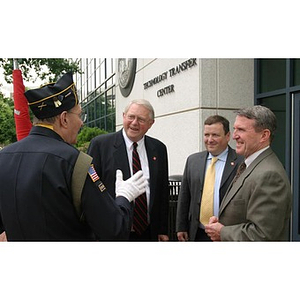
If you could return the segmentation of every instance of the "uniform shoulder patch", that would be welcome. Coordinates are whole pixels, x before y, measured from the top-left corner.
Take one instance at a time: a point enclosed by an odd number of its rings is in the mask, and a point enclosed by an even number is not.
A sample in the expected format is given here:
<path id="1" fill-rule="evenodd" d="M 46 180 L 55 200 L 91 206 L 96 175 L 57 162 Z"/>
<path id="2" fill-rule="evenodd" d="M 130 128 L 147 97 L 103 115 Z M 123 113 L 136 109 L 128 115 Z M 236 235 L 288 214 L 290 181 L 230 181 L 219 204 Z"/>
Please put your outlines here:
<path id="1" fill-rule="evenodd" d="M 104 192 L 106 189 L 105 185 L 103 183 L 100 179 L 95 169 L 94 170 L 94 166 L 95 165 L 91 164 L 88 170 L 88 173 L 90 177 L 95 184 L 99 189 L 102 192 Z"/>
<path id="2" fill-rule="evenodd" d="M 88 170 L 88 172 L 93 182 L 95 182 L 100 179 L 95 169 L 94 168 L 93 164 L 91 164 Z"/>

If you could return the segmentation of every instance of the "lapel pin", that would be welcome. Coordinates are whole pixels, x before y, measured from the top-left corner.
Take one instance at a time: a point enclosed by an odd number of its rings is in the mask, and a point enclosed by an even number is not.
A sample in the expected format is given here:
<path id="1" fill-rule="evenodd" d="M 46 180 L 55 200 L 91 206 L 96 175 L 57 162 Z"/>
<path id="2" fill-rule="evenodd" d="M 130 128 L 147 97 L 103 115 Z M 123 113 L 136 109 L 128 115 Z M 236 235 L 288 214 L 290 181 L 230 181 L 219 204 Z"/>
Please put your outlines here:
<path id="1" fill-rule="evenodd" d="M 154 156 L 153 159 L 155 162 L 157 158 Z"/>
<path id="2" fill-rule="evenodd" d="M 234 164 L 234 162 L 231 162 L 232 167 Z"/>

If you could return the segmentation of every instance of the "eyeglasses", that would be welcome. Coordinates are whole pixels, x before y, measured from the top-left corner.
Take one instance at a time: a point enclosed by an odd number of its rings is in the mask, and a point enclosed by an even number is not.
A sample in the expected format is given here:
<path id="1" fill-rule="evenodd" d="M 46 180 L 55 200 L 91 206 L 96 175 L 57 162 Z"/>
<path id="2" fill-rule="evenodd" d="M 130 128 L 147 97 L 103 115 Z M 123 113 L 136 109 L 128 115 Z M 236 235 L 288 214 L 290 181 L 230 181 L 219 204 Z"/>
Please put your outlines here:
<path id="1" fill-rule="evenodd" d="M 83 123 L 84 122 L 87 120 L 87 114 L 83 112 L 77 113 L 68 111 L 70 112 L 67 113 L 75 114 L 79 116 Z"/>
<path id="2" fill-rule="evenodd" d="M 129 121 L 133 122 L 136 118 L 138 123 L 143 125 L 144 124 L 148 121 L 148 120 L 138 117 L 137 117 L 134 115 L 126 115 L 126 117 Z"/>

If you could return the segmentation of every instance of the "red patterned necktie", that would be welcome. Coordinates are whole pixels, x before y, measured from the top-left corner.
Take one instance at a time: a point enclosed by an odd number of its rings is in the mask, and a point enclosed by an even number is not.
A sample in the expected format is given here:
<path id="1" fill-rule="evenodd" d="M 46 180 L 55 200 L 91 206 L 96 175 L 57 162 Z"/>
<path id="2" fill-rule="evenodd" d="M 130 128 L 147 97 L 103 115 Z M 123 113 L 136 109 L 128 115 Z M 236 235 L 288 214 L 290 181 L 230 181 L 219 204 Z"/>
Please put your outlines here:
<path id="1" fill-rule="evenodd" d="M 137 234 L 141 235 L 146 229 L 148 225 L 147 214 L 147 204 L 146 193 L 145 193 L 136 198 L 135 201 L 134 214 L 133 225 L 133 229 Z M 141 170 L 141 165 L 138 152 L 137 153 L 137 148 L 138 144 L 135 142 L 133 143 L 132 160 L 133 173 L 134 175 L 137 171 Z"/>

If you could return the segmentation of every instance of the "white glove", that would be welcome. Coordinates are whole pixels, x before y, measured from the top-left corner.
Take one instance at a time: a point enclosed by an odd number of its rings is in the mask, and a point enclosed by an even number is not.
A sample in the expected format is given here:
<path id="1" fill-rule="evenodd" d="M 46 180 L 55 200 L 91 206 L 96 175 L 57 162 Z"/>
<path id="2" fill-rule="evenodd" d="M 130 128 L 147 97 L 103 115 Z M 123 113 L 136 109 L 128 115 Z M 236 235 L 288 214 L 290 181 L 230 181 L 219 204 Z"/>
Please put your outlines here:
<path id="1" fill-rule="evenodd" d="M 121 170 L 117 170 L 116 173 L 116 181 L 115 188 L 116 196 L 123 196 L 128 199 L 129 202 L 133 201 L 133 200 L 146 191 L 146 187 L 147 181 L 143 175 L 143 174 L 142 170 L 141 170 L 137 172 L 131 177 L 125 181 L 123 181 L 123 174 Z"/>

